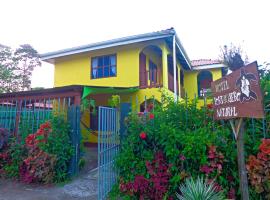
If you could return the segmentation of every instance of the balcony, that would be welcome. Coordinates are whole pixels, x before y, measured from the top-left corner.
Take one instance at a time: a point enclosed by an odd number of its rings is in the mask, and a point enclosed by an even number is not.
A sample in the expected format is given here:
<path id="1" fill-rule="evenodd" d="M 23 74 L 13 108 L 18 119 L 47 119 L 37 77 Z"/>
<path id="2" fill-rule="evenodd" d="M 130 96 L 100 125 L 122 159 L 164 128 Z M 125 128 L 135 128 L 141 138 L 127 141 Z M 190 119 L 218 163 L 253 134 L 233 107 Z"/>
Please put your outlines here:
<path id="1" fill-rule="evenodd" d="M 161 81 L 162 75 L 161 77 L 161 72 L 160 68 L 156 68 L 158 69 L 144 71 L 143 73 L 141 70 L 140 75 L 140 83 L 139 87 L 143 89 L 144 88 L 154 88 L 161 87 L 162 85 Z"/>
<path id="2" fill-rule="evenodd" d="M 142 88 L 154 88 L 161 87 L 162 85 L 162 51 L 160 48 L 156 46 L 151 45 L 146 47 L 140 52 L 139 57 L 139 87 Z"/>

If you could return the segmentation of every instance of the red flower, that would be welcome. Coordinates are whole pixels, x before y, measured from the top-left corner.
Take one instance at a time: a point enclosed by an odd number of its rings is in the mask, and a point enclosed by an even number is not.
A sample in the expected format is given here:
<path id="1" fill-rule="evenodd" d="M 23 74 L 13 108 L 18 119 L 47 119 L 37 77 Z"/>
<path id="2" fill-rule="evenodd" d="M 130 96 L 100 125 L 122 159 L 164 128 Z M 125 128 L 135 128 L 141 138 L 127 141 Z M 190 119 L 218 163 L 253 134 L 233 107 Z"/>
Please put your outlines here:
<path id="1" fill-rule="evenodd" d="M 263 138 L 262 143 L 259 147 L 260 151 L 268 155 L 270 155 L 270 139 L 264 139 Z"/>
<path id="2" fill-rule="evenodd" d="M 36 133 L 37 136 L 40 136 L 44 134 L 44 131 L 42 129 L 38 129 Z"/>
<path id="3" fill-rule="evenodd" d="M 268 158 L 266 154 L 262 152 L 260 152 L 257 154 L 257 158 L 261 160 L 266 161 L 268 160 Z"/>
<path id="4" fill-rule="evenodd" d="M 213 104 L 207 104 L 207 108 L 209 109 L 213 109 Z"/>
<path id="5" fill-rule="evenodd" d="M 45 129 L 50 129 L 51 127 L 51 126 L 50 122 L 45 122 L 47 123 L 44 123 L 40 125 L 40 129 L 44 130 Z"/>
<path id="6" fill-rule="evenodd" d="M 145 132 L 141 132 L 140 134 L 140 138 L 143 140 L 145 140 L 147 136 Z"/>
<path id="7" fill-rule="evenodd" d="M 154 119 L 154 114 L 152 113 L 149 114 L 149 119 Z"/>
<path id="8" fill-rule="evenodd" d="M 5 152 L 1 153 L 0 154 L 0 158 L 3 158 L 1 159 L 6 160 L 8 158 L 8 154 Z"/>
<path id="9" fill-rule="evenodd" d="M 32 146 L 36 145 L 36 141 L 35 138 L 36 140 L 36 135 L 34 134 L 29 134 L 26 139 L 26 145 L 29 147 L 34 147 Z"/>

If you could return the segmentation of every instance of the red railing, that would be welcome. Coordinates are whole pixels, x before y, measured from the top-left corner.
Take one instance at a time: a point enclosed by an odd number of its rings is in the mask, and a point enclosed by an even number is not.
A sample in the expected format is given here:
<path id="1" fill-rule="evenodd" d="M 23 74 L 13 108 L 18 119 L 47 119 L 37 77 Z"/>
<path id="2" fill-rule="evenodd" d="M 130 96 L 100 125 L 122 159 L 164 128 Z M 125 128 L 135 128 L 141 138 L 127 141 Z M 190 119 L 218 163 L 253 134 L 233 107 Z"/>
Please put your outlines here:
<path id="1" fill-rule="evenodd" d="M 156 87 L 160 87 L 162 86 L 161 81 L 161 72 L 159 68 L 156 70 L 152 70 L 148 71 L 150 70 L 144 72 L 140 72 L 140 88 L 147 88 Z"/>

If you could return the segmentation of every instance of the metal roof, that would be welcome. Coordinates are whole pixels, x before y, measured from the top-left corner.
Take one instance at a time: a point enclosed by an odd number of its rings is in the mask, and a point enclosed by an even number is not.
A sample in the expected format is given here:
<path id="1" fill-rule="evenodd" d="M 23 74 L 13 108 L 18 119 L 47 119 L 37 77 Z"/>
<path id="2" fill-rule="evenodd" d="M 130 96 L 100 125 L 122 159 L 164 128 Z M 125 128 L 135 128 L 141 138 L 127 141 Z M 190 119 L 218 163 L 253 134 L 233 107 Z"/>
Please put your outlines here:
<path id="1" fill-rule="evenodd" d="M 159 39 L 164 39 L 168 42 L 171 42 L 170 38 L 172 38 L 172 36 L 176 35 L 176 41 L 177 57 L 181 65 L 186 69 L 191 69 L 191 64 L 186 52 L 185 51 L 182 44 L 177 36 L 175 31 L 173 27 L 169 29 L 163 30 L 155 32 L 148 33 L 131 36 L 100 42 L 71 48 L 69 48 L 57 51 L 41 54 L 41 60 L 46 62 L 53 63 L 56 58 L 82 53 L 106 48 L 119 46 L 124 45 L 147 41 Z"/>
<path id="2" fill-rule="evenodd" d="M 200 59 L 196 60 L 192 60 L 191 63 L 193 67 L 207 65 L 217 64 L 221 64 L 223 63 L 219 60 L 205 59 Z"/>
<path id="3" fill-rule="evenodd" d="M 220 68 L 224 68 L 227 66 L 221 62 L 223 61 L 218 60 L 206 59 L 199 59 L 197 60 L 192 60 L 191 62 L 193 71 L 194 70 L 198 70 L 211 69 Z"/>

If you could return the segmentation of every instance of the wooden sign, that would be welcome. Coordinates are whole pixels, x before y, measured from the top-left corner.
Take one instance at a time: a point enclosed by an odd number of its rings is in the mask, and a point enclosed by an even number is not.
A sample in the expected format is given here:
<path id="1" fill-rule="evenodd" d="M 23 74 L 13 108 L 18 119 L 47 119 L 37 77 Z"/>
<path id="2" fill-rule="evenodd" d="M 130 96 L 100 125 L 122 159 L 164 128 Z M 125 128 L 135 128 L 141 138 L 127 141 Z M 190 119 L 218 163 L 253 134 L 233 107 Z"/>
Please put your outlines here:
<path id="1" fill-rule="evenodd" d="M 211 83 L 211 87 L 213 95 L 214 115 L 214 120 L 226 119 L 241 118 L 245 117 L 256 118 L 264 118 L 264 112 L 262 104 L 262 97 L 259 78 L 257 62 L 254 62 L 241 68 L 222 78 Z"/>

